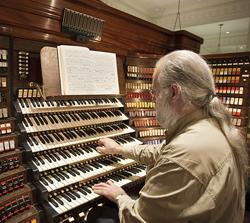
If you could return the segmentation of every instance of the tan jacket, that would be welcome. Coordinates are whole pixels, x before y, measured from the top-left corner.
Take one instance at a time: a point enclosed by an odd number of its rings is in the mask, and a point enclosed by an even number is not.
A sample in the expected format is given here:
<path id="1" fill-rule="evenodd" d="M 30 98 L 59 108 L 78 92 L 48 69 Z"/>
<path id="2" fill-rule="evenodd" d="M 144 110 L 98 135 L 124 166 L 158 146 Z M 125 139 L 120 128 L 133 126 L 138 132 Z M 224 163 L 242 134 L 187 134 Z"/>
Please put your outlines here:
<path id="1" fill-rule="evenodd" d="M 168 135 L 165 145 L 157 147 L 146 145 L 124 150 L 123 155 L 127 157 L 135 159 L 150 166 L 144 186 L 140 192 L 140 196 L 137 200 L 133 200 L 127 195 L 120 196 L 118 201 L 119 209 L 119 214 L 121 223 L 136 223 L 140 222 L 155 223 L 242 223 L 244 215 L 244 189 L 241 188 L 239 181 L 239 176 L 233 156 L 229 144 L 216 123 L 211 118 L 207 118 L 200 110 L 180 120 Z"/>

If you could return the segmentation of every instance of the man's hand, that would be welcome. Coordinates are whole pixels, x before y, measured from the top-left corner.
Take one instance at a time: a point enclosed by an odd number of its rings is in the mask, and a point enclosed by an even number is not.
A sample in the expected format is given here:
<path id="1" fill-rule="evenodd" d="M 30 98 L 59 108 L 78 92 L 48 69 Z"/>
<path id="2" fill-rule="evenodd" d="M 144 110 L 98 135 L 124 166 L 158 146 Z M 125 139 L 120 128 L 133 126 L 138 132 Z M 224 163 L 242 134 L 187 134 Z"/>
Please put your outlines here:
<path id="1" fill-rule="evenodd" d="M 111 201 L 115 203 L 117 203 L 116 197 L 119 195 L 126 194 L 126 193 L 121 187 L 117 186 L 110 180 L 108 180 L 107 183 L 101 183 L 95 184 L 92 188 L 94 192 L 105 197 Z"/>
<path id="2" fill-rule="evenodd" d="M 99 146 L 96 148 L 99 153 L 104 154 L 119 154 L 122 149 L 122 147 L 117 143 L 113 140 L 109 138 L 101 138 L 98 142 Z"/>

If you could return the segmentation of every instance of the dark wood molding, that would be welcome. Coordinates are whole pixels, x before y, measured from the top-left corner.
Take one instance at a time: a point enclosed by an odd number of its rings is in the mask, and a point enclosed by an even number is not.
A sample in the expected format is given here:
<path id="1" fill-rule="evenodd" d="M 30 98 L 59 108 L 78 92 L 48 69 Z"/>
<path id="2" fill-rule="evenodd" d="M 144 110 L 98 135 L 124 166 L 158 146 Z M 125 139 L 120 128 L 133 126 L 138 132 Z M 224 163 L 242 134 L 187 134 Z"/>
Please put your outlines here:
<path id="1" fill-rule="evenodd" d="M 128 52 L 133 52 L 155 54 L 165 54 L 175 49 L 188 49 L 199 52 L 200 45 L 204 40 L 187 32 L 173 32 L 150 23 L 112 8 L 97 0 L 87 1 L 89 0 L 59 0 L 55 1 L 47 0 L 39 1 L 41 0 L 9 0 L 0 2 L 0 7 L 1 11 L 0 18 L 0 33 L 6 35 L 20 38 L 46 42 L 56 44 L 61 44 L 82 45 L 90 48 L 94 50 L 99 50 L 118 53 L 116 54 L 126 56 Z M 67 8 L 97 17 L 105 20 L 104 28 L 101 42 L 97 43 L 93 42 L 78 42 L 71 36 L 61 32 L 61 24 L 63 9 Z"/>

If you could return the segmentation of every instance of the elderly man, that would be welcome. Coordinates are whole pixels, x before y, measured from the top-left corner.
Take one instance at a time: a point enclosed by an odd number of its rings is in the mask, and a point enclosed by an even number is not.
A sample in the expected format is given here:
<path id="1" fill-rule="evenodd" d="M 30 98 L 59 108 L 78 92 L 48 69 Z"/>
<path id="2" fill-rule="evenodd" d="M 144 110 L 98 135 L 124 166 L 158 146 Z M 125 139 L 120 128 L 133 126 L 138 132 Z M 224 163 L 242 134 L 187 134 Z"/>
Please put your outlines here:
<path id="1" fill-rule="evenodd" d="M 93 191 L 118 204 L 119 212 L 120 223 L 136 223 L 140 222 L 151 223 L 189 223 L 193 222 L 220 223 L 242 223 L 244 215 L 244 201 L 247 161 L 247 156 L 244 141 L 231 122 L 231 116 L 215 94 L 215 87 L 211 72 L 207 64 L 199 55 L 187 50 L 181 50 L 170 53 L 159 60 L 156 65 L 156 70 L 153 76 L 153 99 L 156 103 L 157 118 L 160 123 L 167 131 L 166 144 L 159 146 L 143 145 L 128 149 L 123 148 L 110 139 L 104 138 L 99 141 L 100 146 L 96 148 L 100 153 L 109 154 L 120 154 L 126 157 L 134 159 L 149 166 L 144 186 L 140 192 L 139 198 L 135 200 L 131 199 L 122 188 L 115 185 L 110 181 L 93 185 Z"/>

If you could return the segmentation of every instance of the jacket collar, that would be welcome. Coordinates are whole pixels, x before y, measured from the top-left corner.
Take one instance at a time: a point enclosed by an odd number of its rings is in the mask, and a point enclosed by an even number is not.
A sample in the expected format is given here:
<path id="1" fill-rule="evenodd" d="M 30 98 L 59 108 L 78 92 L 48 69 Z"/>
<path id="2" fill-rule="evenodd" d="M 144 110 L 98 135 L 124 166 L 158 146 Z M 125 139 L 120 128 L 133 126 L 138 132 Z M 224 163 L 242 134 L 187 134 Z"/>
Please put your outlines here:
<path id="1" fill-rule="evenodd" d="M 197 122 L 198 121 L 209 117 L 207 113 L 204 110 L 200 109 L 184 116 L 177 121 L 174 126 L 170 127 L 172 128 L 166 131 L 166 144 L 167 144 L 174 138 L 183 132 L 189 126 Z"/>

